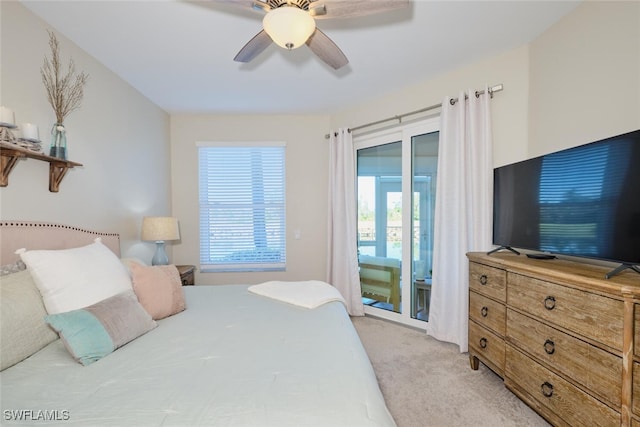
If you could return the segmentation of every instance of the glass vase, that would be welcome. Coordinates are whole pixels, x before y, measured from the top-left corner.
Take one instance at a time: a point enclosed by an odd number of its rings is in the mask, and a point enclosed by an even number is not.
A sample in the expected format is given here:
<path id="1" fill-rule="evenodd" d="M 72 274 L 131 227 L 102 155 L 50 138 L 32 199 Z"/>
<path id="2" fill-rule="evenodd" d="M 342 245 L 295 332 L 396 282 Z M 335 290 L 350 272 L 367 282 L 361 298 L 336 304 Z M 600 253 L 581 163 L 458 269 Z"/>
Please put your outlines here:
<path id="1" fill-rule="evenodd" d="M 51 142 L 49 155 L 63 160 L 67 160 L 67 145 L 66 130 L 63 123 L 55 123 L 52 128 L 51 133 Z"/>

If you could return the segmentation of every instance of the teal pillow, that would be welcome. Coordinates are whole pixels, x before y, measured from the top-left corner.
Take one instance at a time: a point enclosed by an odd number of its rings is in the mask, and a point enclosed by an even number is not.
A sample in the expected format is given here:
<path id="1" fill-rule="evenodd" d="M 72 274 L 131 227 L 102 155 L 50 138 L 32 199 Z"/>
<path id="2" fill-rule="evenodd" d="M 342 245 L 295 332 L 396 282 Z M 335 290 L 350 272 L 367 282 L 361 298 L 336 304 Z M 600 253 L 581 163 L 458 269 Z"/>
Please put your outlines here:
<path id="1" fill-rule="evenodd" d="M 97 361 L 138 337 L 155 328 L 157 324 L 139 303 L 133 291 L 126 291 L 82 309 L 45 316 L 45 321 L 56 331 L 75 360 L 86 366 Z"/>

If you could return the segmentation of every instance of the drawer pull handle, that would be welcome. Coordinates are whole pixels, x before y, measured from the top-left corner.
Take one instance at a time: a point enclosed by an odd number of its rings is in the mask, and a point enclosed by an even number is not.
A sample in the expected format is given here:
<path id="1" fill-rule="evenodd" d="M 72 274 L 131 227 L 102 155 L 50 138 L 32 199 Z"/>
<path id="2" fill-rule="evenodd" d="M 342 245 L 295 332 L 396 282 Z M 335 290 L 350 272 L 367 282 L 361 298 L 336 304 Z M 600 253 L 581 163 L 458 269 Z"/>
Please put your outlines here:
<path id="1" fill-rule="evenodd" d="M 552 296 L 547 296 L 544 301 L 544 305 L 547 310 L 551 310 L 555 308 L 556 302 L 555 298 Z"/>
<path id="2" fill-rule="evenodd" d="M 481 313 L 482 317 L 487 317 L 488 313 L 488 307 L 484 306 L 481 309 Z"/>
<path id="3" fill-rule="evenodd" d="M 487 346 L 487 339 L 483 337 L 483 338 L 480 339 L 479 344 L 481 348 L 485 349 Z"/>
<path id="4" fill-rule="evenodd" d="M 544 344 L 544 349 L 546 353 L 550 355 L 554 353 L 555 351 L 555 345 L 553 341 L 549 339 L 547 339 Z"/>
<path id="5" fill-rule="evenodd" d="M 553 394 L 553 385 L 548 382 L 545 381 L 541 386 L 541 390 L 543 395 L 546 397 L 551 397 Z"/>
<path id="6" fill-rule="evenodd" d="M 480 276 L 480 281 L 481 285 L 486 285 L 488 281 L 488 277 L 484 274 Z"/>

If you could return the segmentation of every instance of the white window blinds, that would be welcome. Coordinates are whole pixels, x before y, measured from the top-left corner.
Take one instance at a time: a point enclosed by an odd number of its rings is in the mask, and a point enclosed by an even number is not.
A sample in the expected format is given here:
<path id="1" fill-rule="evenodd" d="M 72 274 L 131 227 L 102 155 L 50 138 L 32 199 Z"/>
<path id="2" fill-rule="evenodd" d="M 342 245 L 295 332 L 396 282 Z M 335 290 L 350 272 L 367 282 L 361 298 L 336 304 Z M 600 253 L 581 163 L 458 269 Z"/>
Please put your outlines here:
<path id="1" fill-rule="evenodd" d="M 285 235 L 285 147 L 283 143 L 252 144 L 248 146 L 198 143 L 199 165 L 200 258 L 201 271 L 251 271 L 284 270 L 286 258 Z"/>

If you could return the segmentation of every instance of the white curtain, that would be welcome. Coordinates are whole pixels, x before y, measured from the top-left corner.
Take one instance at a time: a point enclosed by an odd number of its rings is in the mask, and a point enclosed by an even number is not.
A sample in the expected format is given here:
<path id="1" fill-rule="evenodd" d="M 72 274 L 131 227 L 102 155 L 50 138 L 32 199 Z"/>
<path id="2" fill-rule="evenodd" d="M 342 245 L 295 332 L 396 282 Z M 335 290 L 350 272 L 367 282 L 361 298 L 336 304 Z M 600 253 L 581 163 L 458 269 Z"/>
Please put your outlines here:
<path id="1" fill-rule="evenodd" d="M 340 129 L 330 136 L 329 196 L 328 235 L 327 281 L 339 290 L 346 301 L 349 314 L 353 316 L 364 316 L 364 310 L 361 295 L 358 266 L 357 249 L 355 174 L 355 155 L 351 133 L 346 129 Z"/>
<path id="2" fill-rule="evenodd" d="M 444 100 L 442 106 L 435 213 L 434 247 L 431 302 L 427 333 L 437 339 L 458 344 L 462 353 L 468 351 L 468 261 L 465 254 L 470 251 L 488 251 L 492 246 L 492 213 L 493 179 L 491 121 L 488 91 L 485 87 L 485 94 L 476 96 L 474 91 L 468 91 L 469 99 L 465 102 L 465 93 L 461 92 L 456 103 L 452 106 L 448 97 Z"/>

